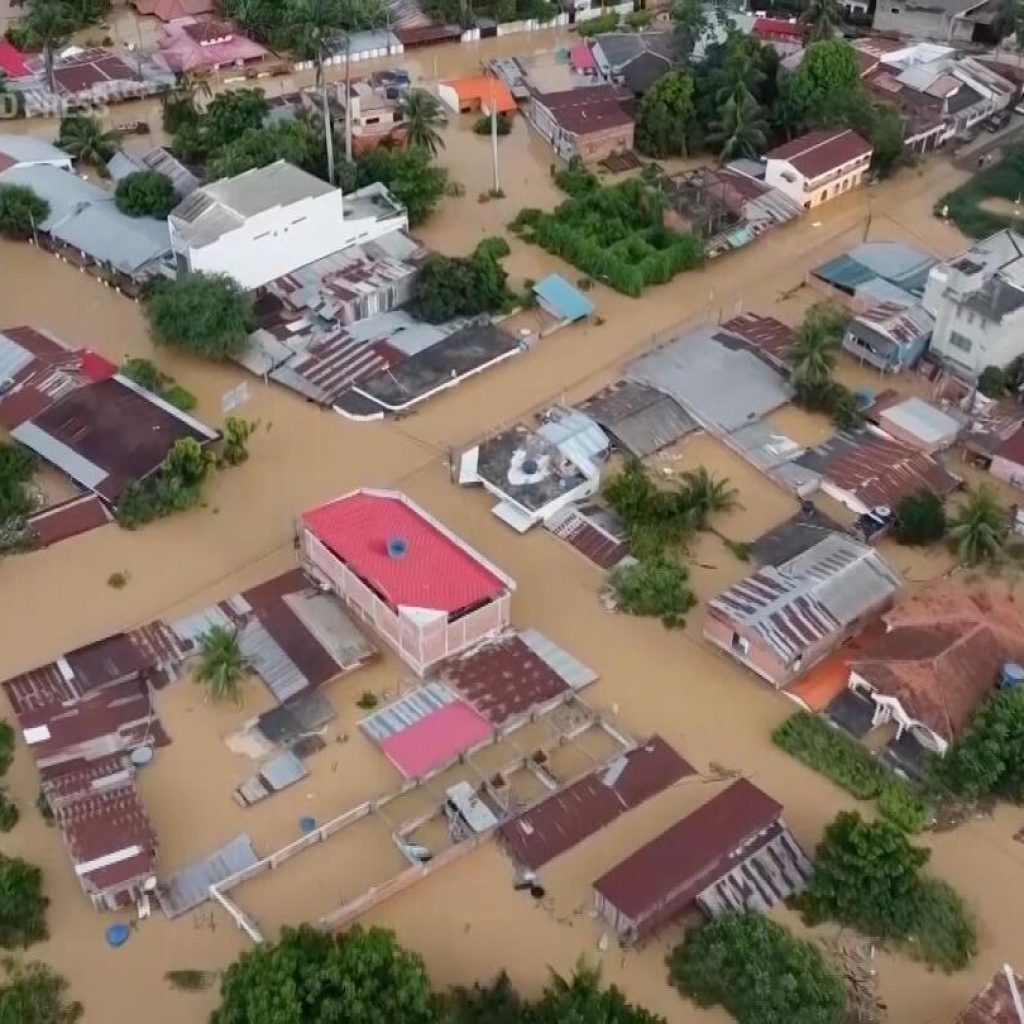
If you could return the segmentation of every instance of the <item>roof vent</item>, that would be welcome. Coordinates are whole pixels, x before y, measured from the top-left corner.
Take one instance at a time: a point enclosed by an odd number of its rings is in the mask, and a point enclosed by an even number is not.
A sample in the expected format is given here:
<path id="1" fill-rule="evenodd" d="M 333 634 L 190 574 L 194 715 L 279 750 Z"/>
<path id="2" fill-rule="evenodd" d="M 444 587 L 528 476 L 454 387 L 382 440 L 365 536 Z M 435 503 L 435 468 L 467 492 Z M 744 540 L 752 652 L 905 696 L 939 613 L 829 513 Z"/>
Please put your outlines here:
<path id="1" fill-rule="evenodd" d="M 387 554 L 389 558 L 396 560 L 403 558 L 407 554 L 408 548 L 408 542 L 404 537 L 398 536 L 389 537 L 386 543 Z"/>

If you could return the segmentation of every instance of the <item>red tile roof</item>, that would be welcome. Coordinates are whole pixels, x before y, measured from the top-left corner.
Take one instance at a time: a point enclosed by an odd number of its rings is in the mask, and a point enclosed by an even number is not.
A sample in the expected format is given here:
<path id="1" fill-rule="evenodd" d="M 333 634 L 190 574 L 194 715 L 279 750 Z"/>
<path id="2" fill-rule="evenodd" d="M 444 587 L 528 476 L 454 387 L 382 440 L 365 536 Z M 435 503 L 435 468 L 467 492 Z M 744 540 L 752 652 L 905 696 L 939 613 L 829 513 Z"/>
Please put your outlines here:
<path id="1" fill-rule="evenodd" d="M 601 85 L 536 95 L 536 102 L 548 109 L 554 118 L 564 130 L 578 136 L 600 132 L 633 124 L 633 120 L 624 110 L 621 103 L 622 95 L 619 90 L 610 85 Z"/>
<path id="2" fill-rule="evenodd" d="M 766 154 L 766 159 L 787 161 L 806 178 L 815 179 L 872 152 L 872 147 L 870 143 L 851 129 L 829 129 L 811 132 L 773 149 Z"/>
<path id="3" fill-rule="evenodd" d="M 678 912 L 731 867 L 731 857 L 743 846 L 778 820 L 782 811 L 781 805 L 747 780 L 741 778 L 612 869 L 594 883 L 594 888 L 613 906 L 633 922 L 640 922 L 672 907 Z"/>
<path id="4" fill-rule="evenodd" d="M 1003 967 L 956 1018 L 955 1024 L 1024 1024 L 1024 1015 L 1017 1008 L 1024 1000 L 1024 978 L 1007 965 Z"/>
<path id="5" fill-rule="evenodd" d="M 805 33 L 805 26 L 799 22 L 780 19 L 762 17 L 754 19 L 753 34 L 765 39 L 770 39 L 782 37 L 787 37 L 797 40 L 802 40 Z"/>
<path id="6" fill-rule="evenodd" d="M 316 537 L 392 606 L 407 606 L 453 612 L 497 596 L 511 587 L 483 559 L 399 492 L 373 492 L 362 489 L 304 513 L 303 521 Z M 386 544 L 392 539 L 405 540 L 407 552 L 399 558 L 389 556 Z"/>

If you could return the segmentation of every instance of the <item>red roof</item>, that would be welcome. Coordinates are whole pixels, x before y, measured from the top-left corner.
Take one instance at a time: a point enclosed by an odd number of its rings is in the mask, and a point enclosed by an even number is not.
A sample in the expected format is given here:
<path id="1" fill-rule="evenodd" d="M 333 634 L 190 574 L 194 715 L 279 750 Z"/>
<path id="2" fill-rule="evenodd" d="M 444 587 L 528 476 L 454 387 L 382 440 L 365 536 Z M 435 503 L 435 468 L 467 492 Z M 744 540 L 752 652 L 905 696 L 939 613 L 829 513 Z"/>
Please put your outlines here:
<path id="1" fill-rule="evenodd" d="M 18 50 L 5 38 L 0 35 L 0 71 L 12 78 L 25 76 L 29 74 L 29 70 L 26 64 L 23 54 Z"/>
<path id="2" fill-rule="evenodd" d="M 569 52 L 570 62 L 573 67 L 580 70 L 586 70 L 596 68 L 596 60 L 590 47 L 587 43 L 581 43 L 571 48 Z"/>
<path id="3" fill-rule="evenodd" d="M 34 542 L 39 547 L 45 547 L 112 522 L 112 517 L 99 497 L 93 494 L 86 494 L 43 510 L 29 518 L 28 523 Z"/>
<path id="4" fill-rule="evenodd" d="M 805 30 L 803 25 L 798 22 L 772 18 L 756 18 L 753 27 L 753 33 L 763 38 L 790 37 L 799 40 L 803 38 Z"/>
<path id="5" fill-rule="evenodd" d="M 731 856 L 752 839 L 777 821 L 782 813 L 781 805 L 747 780 L 741 778 L 612 869 L 594 883 L 594 888 L 614 907 L 635 923 L 663 909 L 670 899 L 674 908 L 681 910 L 728 869 Z"/>
<path id="6" fill-rule="evenodd" d="M 497 574 L 484 560 L 428 516 L 424 511 L 399 492 L 376 492 L 360 490 L 304 513 L 303 520 L 316 537 L 394 607 L 407 606 L 453 612 L 497 596 L 510 588 L 510 582 Z M 391 557 L 386 546 L 390 539 L 404 539 L 407 552 L 401 557 Z"/>
<path id="7" fill-rule="evenodd" d="M 787 356 L 796 338 L 795 329 L 770 316 L 764 316 L 754 313 L 744 313 L 722 324 L 723 329 L 737 335 L 762 354 L 777 367 L 783 368 L 788 372 Z"/>
<path id="8" fill-rule="evenodd" d="M 579 137 L 633 124 L 633 120 L 624 110 L 622 104 L 624 97 L 619 89 L 607 84 L 536 95 L 535 102 L 545 107 L 564 130 Z"/>
<path id="9" fill-rule="evenodd" d="M 1024 465 L 1024 424 L 1018 428 L 998 446 L 994 455 L 1007 461 L 1019 465 Z"/>
<path id="10" fill-rule="evenodd" d="M 1017 1000 L 1024 999 L 1024 978 L 1007 965 L 1003 967 L 960 1014 L 956 1019 L 955 1024 L 1021 1024 L 1023 1019 L 1015 1007 L 1015 994 Z"/>
<path id="11" fill-rule="evenodd" d="M 852 129 L 828 129 L 811 132 L 773 149 L 766 154 L 766 159 L 787 161 L 806 178 L 814 179 L 873 152 L 871 144 Z"/>

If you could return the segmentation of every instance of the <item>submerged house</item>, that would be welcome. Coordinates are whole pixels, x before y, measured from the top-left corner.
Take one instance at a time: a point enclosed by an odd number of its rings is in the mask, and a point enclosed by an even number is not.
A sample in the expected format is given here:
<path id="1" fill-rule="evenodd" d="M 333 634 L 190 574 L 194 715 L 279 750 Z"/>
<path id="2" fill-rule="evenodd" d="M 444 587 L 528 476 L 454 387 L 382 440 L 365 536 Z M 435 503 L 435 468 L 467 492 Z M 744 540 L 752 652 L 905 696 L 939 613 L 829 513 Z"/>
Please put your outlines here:
<path id="1" fill-rule="evenodd" d="M 600 162 L 615 153 L 632 149 L 634 140 L 634 121 L 623 106 L 625 98 L 620 88 L 609 84 L 566 89 L 555 92 L 533 92 L 527 106 L 527 116 L 535 128 L 550 144 L 558 156 L 567 161 L 576 156 L 587 163 Z"/>
<path id="2" fill-rule="evenodd" d="M 841 534 L 827 534 L 821 541 L 782 564 L 765 566 L 752 575 L 728 588 L 709 602 L 703 637 L 779 689 L 863 629 L 868 621 L 892 603 L 903 581 L 875 550 Z"/>
<path id="3" fill-rule="evenodd" d="M 1022 1024 L 1024 1020 L 1024 978 L 1008 964 L 1002 967 L 985 986 L 958 1015 L 954 1024 Z"/>
<path id="4" fill-rule="evenodd" d="M 766 155 L 765 183 L 779 189 L 805 209 L 810 209 L 865 183 L 873 151 L 871 143 L 852 130 L 839 128 L 810 132 L 770 150 Z"/>
<path id="5" fill-rule="evenodd" d="M 934 320 L 920 303 L 908 305 L 900 301 L 881 301 L 860 313 L 847 323 L 841 345 L 856 358 L 884 372 L 899 372 L 913 367 L 926 350 L 934 328 Z"/>

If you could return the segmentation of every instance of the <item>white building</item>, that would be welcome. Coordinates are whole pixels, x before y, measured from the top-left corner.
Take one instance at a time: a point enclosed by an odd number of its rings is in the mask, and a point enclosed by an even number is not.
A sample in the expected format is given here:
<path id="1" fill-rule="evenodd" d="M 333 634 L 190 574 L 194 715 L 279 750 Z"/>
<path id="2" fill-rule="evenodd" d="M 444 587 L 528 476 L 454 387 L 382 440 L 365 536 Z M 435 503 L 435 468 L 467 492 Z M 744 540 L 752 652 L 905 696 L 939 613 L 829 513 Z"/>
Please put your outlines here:
<path id="1" fill-rule="evenodd" d="M 273 164 L 209 184 L 196 190 L 173 211 L 168 219 L 172 244 L 180 270 L 228 274 L 244 288 L 253 289 L 357 243 L 363 243 L 408 226 L 406 211 L 381 184 L 371 185 L 343 199 L 342 192 L 310 174 L 281 160 Z"/>
<path id="2" fill-rule="evenodd" d="M 951 260 L 934 266 L 930 272 L 922 303 L 935 320 L 931 343 L 931 352 L 962 375 L 973 378 L 990 365 L 1004 367 L 1017 356 L 1024 354 L 1024 236 L 1005 229 L 981 241 Z"/>
<path id="3" fill-rule="evenodd" d="M 46 165 L 71 171 L 72 159 L 70 155 L 46 141 L 27 134 L 14 134 L 0 133 L 0 172 L 16 168 Z"/>
<path id="4" fill-rule="evenodd" d="M 779 189 L 799 203 L 803 209 L 810 209 L 863 183 L 867 175 L 873 150 L 869 142 L 850 129 L 828 129 L 808 133 L 766 153 L 765 183 Z"/>

